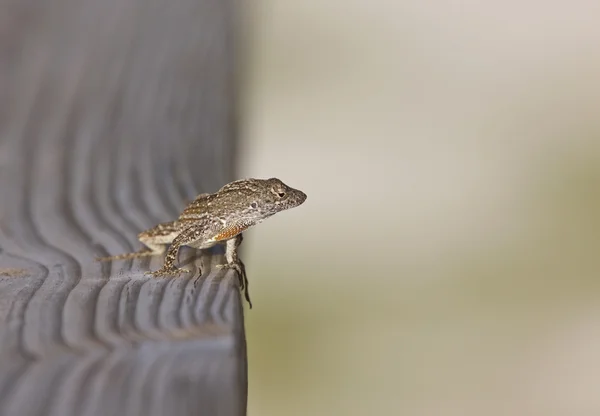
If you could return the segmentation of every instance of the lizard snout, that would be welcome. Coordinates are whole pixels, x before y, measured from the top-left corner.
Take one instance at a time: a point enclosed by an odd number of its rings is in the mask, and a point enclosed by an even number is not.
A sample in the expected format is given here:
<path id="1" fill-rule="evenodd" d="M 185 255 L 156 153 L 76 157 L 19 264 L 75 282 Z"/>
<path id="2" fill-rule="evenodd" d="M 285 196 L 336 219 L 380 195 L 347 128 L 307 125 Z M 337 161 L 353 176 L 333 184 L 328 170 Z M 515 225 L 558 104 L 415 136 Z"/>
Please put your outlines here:
<path id="1" fill-rule="evenodd" d="M 303 203 L 307 198 L 307 196 L 304 192 L 300 191 L 299 192 L 299 205 Z"/>
<path id="2" fill-rule="evenodd" d="M 304 192 L 297 190 L 295 190 L 295 197 L 293 198 L 294 206 L 298 206 L 302 204 L 306 200 L 307 196 Z"/>

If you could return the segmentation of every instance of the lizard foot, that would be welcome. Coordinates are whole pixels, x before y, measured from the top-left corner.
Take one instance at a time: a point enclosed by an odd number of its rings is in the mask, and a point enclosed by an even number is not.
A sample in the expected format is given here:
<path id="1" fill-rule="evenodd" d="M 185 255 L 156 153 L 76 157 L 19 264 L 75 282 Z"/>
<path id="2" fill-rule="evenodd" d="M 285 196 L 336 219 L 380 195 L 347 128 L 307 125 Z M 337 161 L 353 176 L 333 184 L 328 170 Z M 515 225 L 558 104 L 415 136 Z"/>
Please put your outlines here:
<path id="1" fill-rule="evenodd" d="M 150 275 L 153 277 L 158 277 L 177 276 L 181 274 L 188 273 L 192 271 L 185 269 L 180 268 L 176 268 L 168 269 L 163 268 L 153 272 L 149 271 L 145 272 L 145 275 Z"/>
<path id="2" fill-rule="evenodd" d="M 246 273 L 245 265 L 241 260 L 237 260 L 236 262 L 224 264 L 216 265 L 216 268 L 220 269 L 227 268 L 233 269 L 237 272 L 239 281 L 240 289 L 244 291 L 245 298 L 249 305 L 250 309 L 252 309 L 252 303 L 250 299 L 249 291 L 248 287 L 249 285 Z"/>

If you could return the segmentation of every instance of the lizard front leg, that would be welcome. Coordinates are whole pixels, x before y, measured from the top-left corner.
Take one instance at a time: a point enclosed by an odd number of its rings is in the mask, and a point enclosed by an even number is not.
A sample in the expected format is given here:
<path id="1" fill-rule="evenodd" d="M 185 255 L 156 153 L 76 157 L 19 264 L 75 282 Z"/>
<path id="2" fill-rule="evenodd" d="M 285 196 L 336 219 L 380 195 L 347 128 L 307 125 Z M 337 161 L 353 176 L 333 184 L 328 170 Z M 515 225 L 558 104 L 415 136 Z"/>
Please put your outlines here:
<path id="1" fill-rule="evenodd" d="M 244 263 L 239 258 L 237 250 L 243 239 L 242 233 L 226 241 L 226 250 L 225 255 L 227 262 L 227 264 L 215 266 L 218 268 L 232 268 L 238 273 L 240 286 L 241 290 L 244 290 L 244 294 L 250 308 L 252 308 L 252 303 L 250 299 L 249 290 L 248 286 L 249 286 Z"/>
<path id="2" fill-rule="evenodd" d="M 165 258 L 162 268 L 154 272 L 149 271 L 144 274 L 155 276 L 153 277 L 166 276 L 172 276 L 190 272 L 189 270 L 175 267 L 175 265 L 180 247 L 184 245 L 191 245 L 202 238 L 202 227 L 198 226 L 192 226 L 181 231 L 177 237 L 173 239 Z"/>

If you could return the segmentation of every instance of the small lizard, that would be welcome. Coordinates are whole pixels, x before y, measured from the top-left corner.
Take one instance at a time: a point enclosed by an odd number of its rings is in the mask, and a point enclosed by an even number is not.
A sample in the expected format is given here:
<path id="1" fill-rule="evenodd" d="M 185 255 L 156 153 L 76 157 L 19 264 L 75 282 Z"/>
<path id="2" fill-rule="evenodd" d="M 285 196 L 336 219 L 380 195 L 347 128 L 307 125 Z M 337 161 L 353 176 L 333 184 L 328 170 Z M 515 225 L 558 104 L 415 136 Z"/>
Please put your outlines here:
<path id="1" fill-rule="evenodd" d="M 226 243 L 225 256 L 227 263 L 216 267 L 223 268 L 232 268 L 237 271 L 240 278 L 240 285 L 251 308 L 252 306 L 248 291 L 248 283 L 244 265 L 238 257 L 237 250 L 242 241 L 242 232 L 252 226 L 281 211 L 298 206 L 306 200 L 306 194 L 288 186 L 278 179 L 248 179 L 231 182 L 212 194 L 200 194 L 184 209 L 177 220 L 160 224 L 139 234 L 137 239 L 147 247 L 137 252 L 101 258 L 97 258 L 98 261 L 106 261 L 127 259 L 164 254 L 170 243 L 162 268 L 156 271 L 145 273 L 156 277 L 161 276 L 177 275 L 190 271 L 175 266 L 179 248 L 184 245 L 199 249 L 206 249 L 220 243 Z"/>

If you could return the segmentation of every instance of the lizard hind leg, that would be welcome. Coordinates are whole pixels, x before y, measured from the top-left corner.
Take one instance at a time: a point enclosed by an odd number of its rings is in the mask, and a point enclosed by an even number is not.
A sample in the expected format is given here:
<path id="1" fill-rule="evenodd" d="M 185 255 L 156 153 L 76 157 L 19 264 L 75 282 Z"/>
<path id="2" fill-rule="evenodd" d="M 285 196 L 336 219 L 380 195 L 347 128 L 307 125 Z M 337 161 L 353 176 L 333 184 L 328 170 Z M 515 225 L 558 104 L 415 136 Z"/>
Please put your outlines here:
<path id="1" fill-rule="evenodd" d="M 96 258 L 96 261 L 106 261 L 123 260 L 144 257 L 160 255 L 164 254 L 166 250 L 166 245 L 171 243 L 177 234 L 178 229 L 176 222 L 167 222 L 159 225 L 153 228 L 140 233 L 138 236 L 139 241 L 147 247 L 136 252 L 123 254 L 112 256 Z"/>

